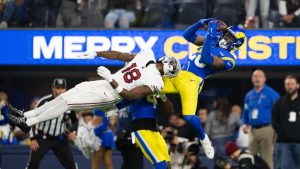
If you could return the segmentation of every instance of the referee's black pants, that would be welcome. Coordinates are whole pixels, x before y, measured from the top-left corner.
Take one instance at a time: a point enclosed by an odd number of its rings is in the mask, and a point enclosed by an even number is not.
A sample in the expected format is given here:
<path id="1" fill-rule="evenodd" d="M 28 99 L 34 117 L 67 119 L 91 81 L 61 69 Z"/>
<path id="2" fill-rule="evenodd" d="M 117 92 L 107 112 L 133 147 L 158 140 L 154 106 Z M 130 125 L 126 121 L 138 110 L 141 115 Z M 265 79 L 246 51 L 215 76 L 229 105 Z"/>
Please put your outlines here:
<path id="1" fill-rule="evenodd" d="M 72 150 L 70 145 L 68 141 L 67 140 L 51 139 L 47 139 L 37 138 L 37 141 L 39 145 L 39 147 L 36 152 L 31 150 L 28 164 L 27 165 L 27 169 L 38 169 L 39 167 L 40 162 L 48 151 L 48 150 L 52 149 L 54 153 L 61 163 L 66 169 L 77 169 L 76 164 L 74 160 Z"/>
<path id="2" fill-rule="evenodd" d="M 135 147 L 130 146 L 128 147 L 123 147 L 121 150 L 120 149 L 123 160 L 123 163 L 121 167 L 121 169 L 143 169 L 143 155 L 140 149 Z"/>

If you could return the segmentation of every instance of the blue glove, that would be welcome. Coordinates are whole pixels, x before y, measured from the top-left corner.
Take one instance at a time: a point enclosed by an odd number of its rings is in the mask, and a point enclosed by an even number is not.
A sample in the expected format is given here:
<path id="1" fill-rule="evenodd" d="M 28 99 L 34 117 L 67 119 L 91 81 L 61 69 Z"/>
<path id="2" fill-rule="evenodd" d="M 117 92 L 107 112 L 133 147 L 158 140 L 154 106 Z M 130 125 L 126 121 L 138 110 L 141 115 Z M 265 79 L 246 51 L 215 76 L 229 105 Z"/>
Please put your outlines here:
<path id="1" fill-rule="evenodd" d="M 194 43 L 197 37 L 197 34 L 196 33 L 199 28 L 203 26 L 205 25 L 203 24 L 208 24 L 211 20 L 215 20 L 215 18 L 210 18 L 206 19 L 201 19 L 197 22 L 192 25 L 184 31 L 183 37 L 188 41 L 192 43 Z"/>
<path id="2" fill-rule="evenodd" d="M 208 31 L 208 36 L 215 37 L 220 37 L 222 35 L 222 31 L 219 31 L 217 30 L 220 25 L 219 21 L 218 23 L 217 20 L 213 20 L 208 23 L 208 28 L 207 33 Z"/>
<path id="3" fill-rule="evenodd" d="M 198 20 L 203 24 L 207 24 L 206 25 L 211 21 L 216 20 L 215 18 L 208 18 L 206 19 L 202 19 Z"/>

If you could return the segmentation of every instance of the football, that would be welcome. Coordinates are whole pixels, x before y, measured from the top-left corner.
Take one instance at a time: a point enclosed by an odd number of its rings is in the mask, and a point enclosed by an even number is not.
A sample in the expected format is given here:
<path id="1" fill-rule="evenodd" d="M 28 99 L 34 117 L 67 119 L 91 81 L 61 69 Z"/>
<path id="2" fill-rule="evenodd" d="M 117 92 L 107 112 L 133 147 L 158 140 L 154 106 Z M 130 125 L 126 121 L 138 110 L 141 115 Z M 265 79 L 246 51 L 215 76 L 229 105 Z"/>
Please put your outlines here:
<path id="1" fill-rule="evenodd" d="M 221 31 L 226 32 L 228 27 L 227 26 L 225 23 L 219 20 L 216 21 L 220 23 L 220 26 L 218 27 L 218 31 Z M 207 32 L 208 26 L 209 25 L 206 25 L 205 24 L 204 28 Z"/>

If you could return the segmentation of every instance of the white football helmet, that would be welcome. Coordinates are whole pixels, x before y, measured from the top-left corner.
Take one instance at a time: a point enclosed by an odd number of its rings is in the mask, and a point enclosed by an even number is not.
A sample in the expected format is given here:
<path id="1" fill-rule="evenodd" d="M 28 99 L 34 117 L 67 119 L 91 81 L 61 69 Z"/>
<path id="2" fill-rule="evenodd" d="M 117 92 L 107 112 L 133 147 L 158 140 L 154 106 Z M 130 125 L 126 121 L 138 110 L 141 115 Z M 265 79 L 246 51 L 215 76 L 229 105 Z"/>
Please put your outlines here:
<path id="1" fill-rule="evenodd" d="M 164 74 L 163 76 L 169 77 L 173 77 L 177 76 L 179 72 L 181 69 L 180 61 L 175 58 L 176 57 L 169 56 L 165 56 L 161 58 L 157 61 L 163 63 L 163 68 Z"/>

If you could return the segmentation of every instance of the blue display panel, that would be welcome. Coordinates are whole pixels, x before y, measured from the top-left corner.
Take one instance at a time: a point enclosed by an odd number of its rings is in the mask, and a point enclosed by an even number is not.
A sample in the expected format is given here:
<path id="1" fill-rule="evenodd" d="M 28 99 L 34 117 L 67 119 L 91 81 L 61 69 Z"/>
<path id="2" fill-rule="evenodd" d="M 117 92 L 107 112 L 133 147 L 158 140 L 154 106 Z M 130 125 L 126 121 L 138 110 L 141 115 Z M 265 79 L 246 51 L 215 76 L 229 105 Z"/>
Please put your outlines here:
<path id="1" fill-rule="evenodd" d="M 180 59 L 184 62 L 188 56 L 194 52 L 197 47 L 189 43 L 181 36 L 183 31 L 179 30 L 0 30 L 0 65 L 103 65 L 120 66 L 124 64 L 123 62 L 98 58 L 90 59 L 79 58 L 80 53 L 87 51 L 94 51 L 113 50 L 125 52 L 136 53 L 142 48 L 147 47 L 153 50 L 157 58 L 166 55 L 171 55 Z M 247 37 L 247 41 L 235 54 L 238 66 L 296 66 L 300 65 L 300 31 L 296 30 L 246 30 Z M 205 35 L 205 31 L 199 31 L 199 34 Z"/>

